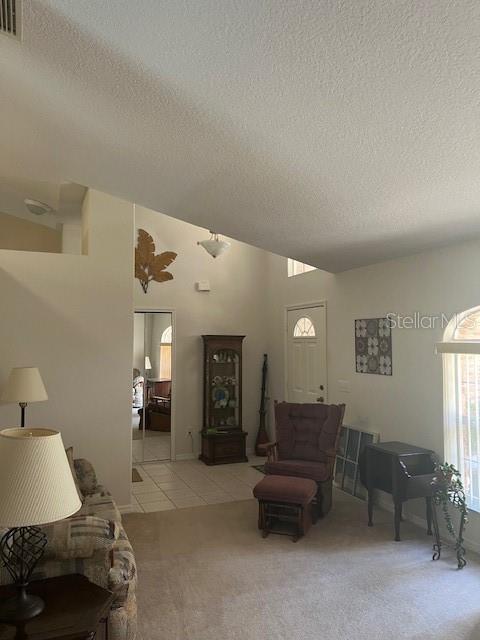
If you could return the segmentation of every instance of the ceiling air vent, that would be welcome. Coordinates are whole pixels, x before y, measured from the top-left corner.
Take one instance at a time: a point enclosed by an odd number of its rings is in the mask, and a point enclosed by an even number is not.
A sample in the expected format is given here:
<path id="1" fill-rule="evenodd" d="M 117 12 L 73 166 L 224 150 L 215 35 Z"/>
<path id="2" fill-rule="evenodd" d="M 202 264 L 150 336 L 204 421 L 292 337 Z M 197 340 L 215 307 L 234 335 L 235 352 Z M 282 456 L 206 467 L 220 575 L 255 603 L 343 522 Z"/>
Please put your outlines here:
<path id="1" fill-rule="evenodd" d="M 21 0 L 0 0 L 0 32 L 18 39 L 21 40 Z"/>

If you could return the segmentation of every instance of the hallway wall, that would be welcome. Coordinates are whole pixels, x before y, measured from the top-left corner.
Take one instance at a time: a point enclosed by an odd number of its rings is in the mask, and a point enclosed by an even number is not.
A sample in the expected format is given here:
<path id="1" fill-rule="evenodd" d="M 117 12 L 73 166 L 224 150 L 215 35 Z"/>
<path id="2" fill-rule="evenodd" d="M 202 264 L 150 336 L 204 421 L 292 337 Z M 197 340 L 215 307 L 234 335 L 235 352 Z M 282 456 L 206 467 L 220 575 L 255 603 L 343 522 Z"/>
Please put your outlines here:
<path id="1" fill-rule="evenodd" d="M 244 429 L 249 432 L 247 446 L 252 449 L 257 432 L 263 355 L 266 351 L 268 335 L 266 320 L 267 252 L 233 240 L 230 250 L 215 260 L 196 243 L 209 237 L 208 231 L 136 205 L 135 228 L 142 228 L 152 235 L 156 244 L 156 253 L 167 250 L 177 252 L 178 258 L 167 268 L 174 276 L 174 280 L 163 283 L 151 282 L 148 293 L 144 294 L 138 281 L 134 285 L 135 308 L 147 310 L 176 310 L 176 351 L 174 355 L 176 371 L 174 398 L 176 425 L 176 453 L 179 458 L 198 454 L 200 444 L 199 432 L 202 427 L 203 395 L 202 334 L 244 334 L 244 386 L 243 391 Z M 206 279 L 210 282 L 211 292 L 197 292 L 195 282 Z"/>

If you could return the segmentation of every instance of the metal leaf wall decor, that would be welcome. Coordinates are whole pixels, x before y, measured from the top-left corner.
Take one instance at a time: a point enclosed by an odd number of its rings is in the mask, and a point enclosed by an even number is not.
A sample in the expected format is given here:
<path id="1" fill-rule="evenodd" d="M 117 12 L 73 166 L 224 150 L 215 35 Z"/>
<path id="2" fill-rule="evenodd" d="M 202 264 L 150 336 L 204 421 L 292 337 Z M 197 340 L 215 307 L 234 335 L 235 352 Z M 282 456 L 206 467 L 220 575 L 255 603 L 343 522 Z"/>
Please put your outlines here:
<path id="1" fill-rule="evenodd" d="M 149 283 L 153 280 L 157 282 L 165 282 L 173 279 L 173 275 L 165 269 L 177 258 L 177 253 L 169 251 L 155 255 L 155 244 L 152 237 L 144 229 L 138 229 L 138 242 L 135 251 L 135 276 L 140 282 L 144 293 L 147 293 Z"/>

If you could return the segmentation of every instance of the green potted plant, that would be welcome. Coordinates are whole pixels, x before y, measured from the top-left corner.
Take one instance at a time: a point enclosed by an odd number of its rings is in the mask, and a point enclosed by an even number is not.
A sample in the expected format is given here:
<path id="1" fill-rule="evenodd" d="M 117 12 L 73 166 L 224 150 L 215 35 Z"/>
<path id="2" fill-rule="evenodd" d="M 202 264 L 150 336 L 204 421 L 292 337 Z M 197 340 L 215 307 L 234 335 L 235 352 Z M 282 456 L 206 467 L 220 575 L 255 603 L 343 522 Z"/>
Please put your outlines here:
<path id="1" fill-rule="evenodd" d="M 444 464 L 437 463 L 435 470 L 436 474 L 432 481 L 433 491 L 433 498 L 435 505 L 441 507 L 449 535 L 455 540 L 455 548 L 458 568 L 461 569 L 466 565 L 463 533 L 468 520 L 465 493 L 460 473 L 454 465 L 445 462 Z M 460 514 L 460 526 L 457 534 L 454 526 L 449 508 L 450 505 L 459 510 Z M 440 557 L 440 541 L 439 537 L 434 545 L 434 561 Z"/>

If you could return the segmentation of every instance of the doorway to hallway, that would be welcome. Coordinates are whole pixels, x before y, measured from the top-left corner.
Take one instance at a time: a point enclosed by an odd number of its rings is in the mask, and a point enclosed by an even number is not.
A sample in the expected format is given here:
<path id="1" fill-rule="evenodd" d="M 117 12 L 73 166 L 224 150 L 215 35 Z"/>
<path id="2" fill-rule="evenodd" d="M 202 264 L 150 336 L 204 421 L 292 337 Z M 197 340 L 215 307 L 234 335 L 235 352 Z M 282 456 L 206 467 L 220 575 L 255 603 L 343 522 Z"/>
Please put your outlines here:
<path id="1" fill-rule="evenodd" d="M 157 461 L 167 461 L 172 458 L 173 442 L 172 400 L 173 394 L 174 316 L 172 312 L 137 311 L 134 317 L 133 371 L 132 382 L 132 464 Z"/>

